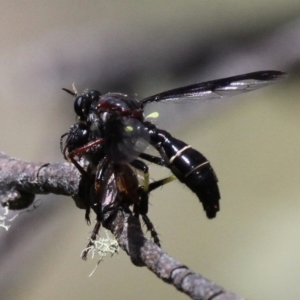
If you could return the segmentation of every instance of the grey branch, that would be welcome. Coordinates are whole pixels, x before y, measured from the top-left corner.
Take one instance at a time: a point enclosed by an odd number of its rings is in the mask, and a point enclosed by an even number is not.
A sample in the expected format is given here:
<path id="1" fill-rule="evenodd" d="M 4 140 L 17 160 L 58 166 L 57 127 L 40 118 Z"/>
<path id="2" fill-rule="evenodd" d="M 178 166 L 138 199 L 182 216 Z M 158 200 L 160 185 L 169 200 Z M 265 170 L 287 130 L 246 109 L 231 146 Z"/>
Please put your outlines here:
<path id="1" fill-rule="evenodd" d="M 239 300 L 244 299 L 226 291 L 224 288 L 210 281 L 201 275 L 194 272 L 187 267 L 170 256 L 144 236 L 139 220 L 131 214 L 120 209 L 116 214 L 105 223 L 105 227 L 112 232 L 122 249 L 129 255 L 132 262 L 137 266 L 145 266 L 163 280 L 189 296 L 193 299 L 210 300 Z M 76 197 L 78 197 L 81 175 L 73 165 L 69 163 L 52 163 L 48 164 L 40 163 L 31 163 L 10 157 L 0 151 L 0 200 L 2 204 L 10 209 L 24 208 L 32 203 L 36 194 L 46 194 L 51 193 L 72 196 L 77 204 Z"/>

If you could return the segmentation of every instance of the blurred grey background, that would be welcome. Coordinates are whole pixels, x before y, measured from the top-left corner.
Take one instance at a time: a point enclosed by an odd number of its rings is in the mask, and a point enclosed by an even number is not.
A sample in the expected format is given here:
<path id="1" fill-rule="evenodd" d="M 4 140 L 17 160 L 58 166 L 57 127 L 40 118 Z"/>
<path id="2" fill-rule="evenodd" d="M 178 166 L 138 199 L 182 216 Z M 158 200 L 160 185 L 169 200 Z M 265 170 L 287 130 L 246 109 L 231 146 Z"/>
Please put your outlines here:
<path id="1" fill-rule="evenodd" d="M 70 88 L 74 81 L 78 89 L 93 88 L 104 92 L 124 92 L 142 98 L 169 89 L 188 84 L 266 69 L 286 71 L 291 75 L 287 81 L 247 94 L 206 104 L 157 104 L 149 106 L 147 112 L 160 111 L 160 117 L 157 124 L 201 151 L 211 162 L 218 176 L 222 196 L 220 212 L 215 220 L 208 221 L 196 197 L 182 184 L 174 182 L 151 194 L 150 216 L 160 234 L 163 248 L 178 260 L 229 290 L 250 299 L 299 299 L 300 257 L 300 154 L 300 101 L 299 97 L 300 53 L 300 2 L 296 0 L 276 1 L 241 1 L 235 0 L 187 1 L 9 1 L 1 1 L 0 36 L 0 149 L 8 154 L 25 160 L 49 162 L 63 161 L 59 148 L 59 138 L 75 121 L 72 97 L 62 91 L 61 87 Z M 49 195 L 36 197 L 43 201 L 38 208 L 29 213 L 22 214 L 13 222 L 9 231 L 0 230 L 0 299 L 185 299 L 185 296 L 157 278 L 145 268 L 134 267 L 124 252 L 112 258 L 107 257 L 92 277 L 88 277 L 97 260 L 81 261 L 80 254 L 92 229 L 85 224 L 83 211 L 76 208 L 71 198 Z M 151 176 L 157 179 L 169 173 L 153 166 Z"/>

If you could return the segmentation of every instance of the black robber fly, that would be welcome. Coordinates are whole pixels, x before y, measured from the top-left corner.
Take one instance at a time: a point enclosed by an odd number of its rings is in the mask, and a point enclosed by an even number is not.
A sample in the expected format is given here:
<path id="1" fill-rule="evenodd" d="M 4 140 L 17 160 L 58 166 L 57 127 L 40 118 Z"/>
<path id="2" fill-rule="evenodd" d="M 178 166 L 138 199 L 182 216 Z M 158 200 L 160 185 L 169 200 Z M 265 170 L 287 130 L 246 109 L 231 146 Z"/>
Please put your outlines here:
<path id="1" fill-rule="evenodd" d="M 149 205 L 143 204 L 143 197 L 149 193 L 148 175 L 148 168 L 144 160 L 170 169 L 174 176 L 152 183 L 151 190 L 170 181 L 175 177 L 195 193 L 202 204 L 208 218 L 214 218 L 219 210 L 220 191 L 217 184 L 218 180 L 208 160 L 199 152 L 184 142 L 175 138 L 168 132 L 159 128 L 144 117 L 144 109 L 147 104 L 154 102 L 178 102 L 201 101 L 231 96 L 261 88 L 285 78 L 288 74 L 278 71 L 261 71 L 210 81 L 190 85 L 159 93 L 141 100 L 119 93 L 109 93 L 102 95 L 99 91 L 91 90 L 78 94 L 73 86 L 74 91 L 63 89 L 75 97 L 74 108 L 80 121 L 70 128 L 65 144 L 61 146 L 64 157 L 73 163 L 85 177 L 86 172 L 75 158 L 83 158 L 87 160 L 94 171 L 100 197 L 96 206 L 100 206 L 105 199 L 105 192 L 100 194 L 108 179 L 129 176 L 129 171 L 122 172 L 122 168 L 131 168 L 141 171 L 145 180 L 142 186 L 135 185 L 134 189 L 143 190 L 144 195 L 138 194 L 131 203 L 141 202 L 136 207 Z M 158 154 L 157 156 L 144 153 L 148 145 L 154 147 Z M 96 213 L 98 221 L 102 221 L 99 208 Z M 138 212 L 145 216 L 148 209 Z M 116 171 L 107 173 L 108 168 Z M 119 192 L 121 187 L 113 189 Z M 90 206 L 95 205 L 95 201 Z"/>

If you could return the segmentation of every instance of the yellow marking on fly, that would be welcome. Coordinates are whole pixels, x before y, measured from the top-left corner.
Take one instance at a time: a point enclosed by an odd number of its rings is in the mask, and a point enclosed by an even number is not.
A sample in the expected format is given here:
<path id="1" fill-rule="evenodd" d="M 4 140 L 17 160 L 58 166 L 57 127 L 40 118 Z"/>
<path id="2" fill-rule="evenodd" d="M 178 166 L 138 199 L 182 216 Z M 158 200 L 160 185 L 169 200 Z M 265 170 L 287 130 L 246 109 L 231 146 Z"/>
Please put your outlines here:
<path id="1" fill-rule="evenodd" d="M 126 131 L 130 132 L 133 131 L 133 127 L 131 126 L 126 126 L 125 128 L 125 132 Z"/>
<path id="2" fill-rule="evenodd" d="M 159 117 L 159 113 L 158 112 L 154 112 L 152 113 L 147 116 L 146 115 L 146 119 L 152 118 L 153 119 L 158 118 Z"/>
<path id="3" fill-rule="evenodd" d="M 177 178 L 173 175 L 172 175 L 168 177 L 163 180 L 163 184 L 166 184 L 175 180 L 177 180 Z"/>
<path id="4" fill-rule="evenodd" d="M 146 191 L 147 193 L 149 186 L 149 173 L 145 173 L 144 176 L 143 188 L 145 192 Z"/>

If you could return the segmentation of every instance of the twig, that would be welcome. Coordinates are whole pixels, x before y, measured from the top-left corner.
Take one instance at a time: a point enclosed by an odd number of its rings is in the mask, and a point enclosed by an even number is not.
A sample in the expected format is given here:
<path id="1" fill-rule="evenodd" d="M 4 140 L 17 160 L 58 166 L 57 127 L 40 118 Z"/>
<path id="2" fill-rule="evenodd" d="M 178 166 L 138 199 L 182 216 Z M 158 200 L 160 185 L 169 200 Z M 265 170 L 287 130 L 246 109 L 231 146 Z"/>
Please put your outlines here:
<path id="1" fill-rule="evenodd" d="M 113 233 L 120 246 L 130 257 L 132 262 L 137 266 L 145 266 L 163 280 L 168 283 L 173 285 L 179 290 L 188 295 L 193 299 L 210 300 L 239 300 L 244 299 L 229 292 L 200 275 L 192 271 L 186 266 L 177 261 L 166 253 L 160 248 L 145 237 L 142 231 L 139 220 L 127 212 L 119 210 L 112 216 L 107 214 L 107 219 L 104 220 L 104 226 Z M 3 206 L 7 206 L 10 209 L 19 209 L 27 207 L 33 202 L 35 194 L 46 194 L 51 193 L 63 195 L 69 195 L 73 197 L 78 207 L 82 207 L 80 203 L 80 192 L 81 176 L 75 167 L 69 163 L 58 163 L 48 164 L 23 162 L 25 161 L 10 157 L 0 151 L 0 200 Z"/>

